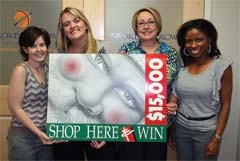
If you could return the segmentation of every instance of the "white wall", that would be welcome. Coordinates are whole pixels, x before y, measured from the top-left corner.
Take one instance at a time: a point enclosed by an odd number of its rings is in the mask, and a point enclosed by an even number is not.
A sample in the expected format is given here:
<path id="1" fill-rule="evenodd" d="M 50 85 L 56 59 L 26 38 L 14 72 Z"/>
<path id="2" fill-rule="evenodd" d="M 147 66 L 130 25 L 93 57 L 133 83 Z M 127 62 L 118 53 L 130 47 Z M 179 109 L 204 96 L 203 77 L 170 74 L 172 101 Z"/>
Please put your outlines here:
<path id="1" fill-rule="evenodd" d="M 175 35 L 178 27 L 182 22 L 182 10 L 183 0 L 106 0 L 106 40 L 111 43 L 112 51 L 117 53 L 117 51 L 123 43 L 132 41 L 136 38 L 131 25 L 132 17 L 135 12 L 139 9 L 145 7 L 153 7 L 159 11 L 161 15 L 162 19 L 162 32 L 159 34 L 162 35 L 161 39 L 176 48 L 178 47 Z"/>
<path id="2" fill-rule="evenodd" d="M 237 160 L 240 160 L 240 126 L 238 127 L 239 129 L 238 135 L 238 139 L 237 154 Z M 240 14 L 240 8 L 239 10 L 240 6 L 240 3 L 238 3 L 238 14 L 239 16 Z M 240 42 L 240 32 L 238 32 L 238 42 Z M 238 21 L 238 30 L 240 27 L 240 21 Z M 239 121 L 237 122 L 240 122 L 240 109 L 239 112 Z M 240 53 L 240 49 L 238 47 L 238 53 Z M 240 69 L 240 62 L 239 65 L 238 69 Z M 240 85 L 238 90 L 239 92 L 240 90 Z M 239 81 L 240 79 L 240 74 L 239 76 Z M 240 16 L 238 17 L 239 19 Z"/>
<path id="3" fill-rule="evenodd" d="M 240 151 L 239 147 L 240 141 L 240 128 L 239 124 L 240 118 L 240 111 L 239 109 L 240 105 L 240 101 L 239 97 L 240 93 L 240 84 L 239 82 L 240 78 L 239 74 L 240 64 L 239 65 L 240 59 L 240 21 L 240 0 L 206 0 L 207 9 L 206 18 L 213 22 L 217 29 L 219 34 L 218 46 L 220 49 L 224 57 L 230 57 L 234 61 L 233 68 L 233 93 L 231 111 L 228 123 L 224 133 L 223 139 L 221 145 L 221 149 L 219 157 L 219 160 L 240 160 L 239 155 Z M 210 7 L 210 13 L 209 10 L 209 5 Z"/>

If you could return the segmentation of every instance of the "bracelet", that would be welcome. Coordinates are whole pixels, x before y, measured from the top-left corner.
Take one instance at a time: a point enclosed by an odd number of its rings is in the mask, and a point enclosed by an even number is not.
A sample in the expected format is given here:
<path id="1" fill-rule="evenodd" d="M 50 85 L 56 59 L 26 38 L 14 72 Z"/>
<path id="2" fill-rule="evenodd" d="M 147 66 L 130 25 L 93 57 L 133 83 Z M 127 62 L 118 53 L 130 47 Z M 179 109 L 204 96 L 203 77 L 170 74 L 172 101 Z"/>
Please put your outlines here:
<path id="1" fill-rule="evenodd" d="M 217 134 L 215 134 L 215 138 L 220 141 L 221 141 L 221 136 Z"/>

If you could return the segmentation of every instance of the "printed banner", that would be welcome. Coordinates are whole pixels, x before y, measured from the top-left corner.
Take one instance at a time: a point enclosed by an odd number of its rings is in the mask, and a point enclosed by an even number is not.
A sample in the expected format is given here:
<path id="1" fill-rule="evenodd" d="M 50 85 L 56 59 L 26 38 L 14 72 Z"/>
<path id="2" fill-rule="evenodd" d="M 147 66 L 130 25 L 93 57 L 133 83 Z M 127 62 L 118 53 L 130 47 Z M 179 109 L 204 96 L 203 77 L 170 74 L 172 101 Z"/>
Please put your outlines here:
<path id="1" fill-rule="evenodd" d="M 167 127 L 166 93 L 167 89 L 166 72 L 166 56 L 163 54 L 68 54 L 50 54 L 49 61 L 49 80 L 47 126 L 47 133 L 53 140 L 92 140 L 107 141 L 130 142 L 166 142 L 167 132 Z"/>

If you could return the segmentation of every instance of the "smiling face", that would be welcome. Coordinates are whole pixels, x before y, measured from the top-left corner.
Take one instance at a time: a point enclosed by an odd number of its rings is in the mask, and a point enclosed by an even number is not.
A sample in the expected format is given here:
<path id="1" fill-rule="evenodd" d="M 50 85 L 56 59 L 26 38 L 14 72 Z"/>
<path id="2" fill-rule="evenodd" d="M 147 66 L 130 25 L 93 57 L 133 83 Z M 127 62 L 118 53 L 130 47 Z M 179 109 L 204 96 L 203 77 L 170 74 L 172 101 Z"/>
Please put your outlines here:
<path id="1" fill-rule="evenodd" d="M 145 77 L 143 69 L 138 65 L 137 61 L 141 61 L 142 55 L 135 55 L 138 60 L 133 59 L 131 56 L 125 55 L 118 55 L 114 54 L 102 55 L 91 54 L 81 55 L 67 54 L 69 55 L 62 56 L 59 60 L 60 74 L 66 79 L 75 82 L 73 87 L 76 93 L 77 103 L 78 101 L 79 110 L 83 110 L 87 117 L 97 117 L 102 123 L 116 123 L 120 124 L 129 123 L 131 124 L 138 123 L 143 119 L 144 115 Z"/>
<path id="2" fill-rule="evenodd" d="M 86 37 L 87 29 L 88 29 L 85 23 L 79 18 L 69 13 L 64 13 L 61 20 L 62 22 L 62 24 L 63 30 L 65 34 L 71 41 L 77 39 L 81 38 Z"/>
<path id="3" fill-rule="evenodd" d="M 48 51 L 46 44 L 42 36 L 41 36 L 37 38 L 33 45 L 34 46 L 23 47 L 23 49 L 28 55 L 28 60 L 31 61 L 36 62 L 40 62 L 44 61 L 47 55 Z"/>
<path id="4" fill-rule="evenodd" d="M 137 34 L 140 39 L 144 41 L 149 40 L 156 40 L 159 29 L 158 30 L 157 25 L 153 15 L 150 12 L 144 11 L 140 13 L 137 18 Z"/>
<path id="5" fill-rule="evenodd" d="M 201 31 L 195 28 L 194 28 L 190 30 L 186 33 L 185 40 L 185 47 L 189 53 L 193 58 L 197 58 L 204 57 L 208 55 L 208 47 L 209 43 L 210 43 L 208 38 L 206 34 L 205 34 Z"/>

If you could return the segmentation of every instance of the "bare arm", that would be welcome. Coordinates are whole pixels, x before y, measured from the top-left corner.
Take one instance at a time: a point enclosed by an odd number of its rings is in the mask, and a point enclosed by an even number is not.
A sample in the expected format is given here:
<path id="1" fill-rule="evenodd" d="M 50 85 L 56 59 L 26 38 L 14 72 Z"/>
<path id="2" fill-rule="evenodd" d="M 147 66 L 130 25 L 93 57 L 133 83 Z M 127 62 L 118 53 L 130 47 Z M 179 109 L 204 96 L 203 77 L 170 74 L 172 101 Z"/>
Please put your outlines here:
<path id="1" fill-rule="evenodd" d="M 177 103 L 178 99 L 175 95 L 171 94 L 170 98 L 167 104 L 168 114 L 172 115 L 176 115 L 176 113 L 178 106 L 177 108 Z"/>
<path id="2" fill-rule="evenodd" d="M 168 110 L 168 114 L 176 115 L 177 110 L 178 106 L 177 104 L 178 100 L 178 97 L 174 96 L 176 95 L 171 94 L 170 98 L 167 105 Z M 170 128 L 169 133 L 170 131 L 168 142 L 169 147 L 175 151 L 176 151 L 175 138 L 175 134 L 174 136 L 175 131 L 175 127 L 173 123 L 169 128 Z"/>
<path id="3" fill-rule="evenodd" d="M 221 135 L 222 135 L 224 131 L 227 124 L 228 119 L 230 111 L 231 102 L 232 90 L 233 86 L 232 77 L 232 68 L 230 65 L 224 72 L 222 77 L 221 80 L 220 101 L 220 110 L 217 127 L 216 130 L 216 134 Z"/>
<path id="4" fill-rule="evenodd" d="M 48 144 L 50 144 L 50 138 L 49 138 L 36 126 L 23 109 L 22 105 L 23 103 L 24 95 L 25 91 L 25 87 L 26 73 L 24 67 L 17 65 L 13 71 L 9 86 L 8 93 L 8 105 L 9 109 L 13 115 L 19 119 L 23 124 L 24 125 L 32 131 L 38 136 L 39 136 L 43 143 Z"/>
<path id="5" fill-rule="evenodd" d="M 225 128 L 227 124 L 230 111 L 231 102 L 232 90 L 233 85 L 232 78 L 232 68 L 230 65 L 224 72 L 221 79 L 220 99 L 220 110 L 218 118 L 217 126 L 215 134 L 222 136 L 224 132 Z M 206 155 L 211 155 L 218 154 L 219 152 L 220 144 L 220 140 L 218 139 L 214 136 L 212 140 L 209 144 L 206 150 Z"/>

